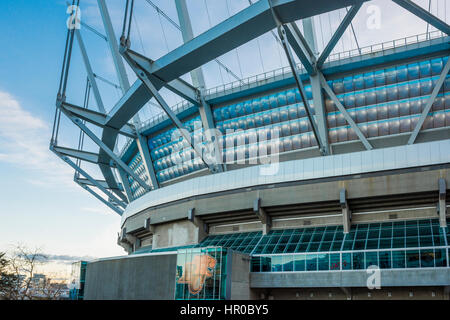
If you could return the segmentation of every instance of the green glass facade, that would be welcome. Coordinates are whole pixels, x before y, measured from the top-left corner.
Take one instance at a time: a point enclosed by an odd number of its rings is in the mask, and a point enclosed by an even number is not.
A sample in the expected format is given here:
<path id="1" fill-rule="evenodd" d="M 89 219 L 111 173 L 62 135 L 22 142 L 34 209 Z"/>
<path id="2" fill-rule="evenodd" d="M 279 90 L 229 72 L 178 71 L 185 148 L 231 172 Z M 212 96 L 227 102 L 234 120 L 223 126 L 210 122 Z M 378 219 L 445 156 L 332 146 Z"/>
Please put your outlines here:
<path id="1" fill-rule="evenodd" d="M 175 299 L 180 300 L 217 300 L 226 299 L 227 275 L 227 249 L 219 247 L 207 247 L 205 248 L 197 248 L 181 249 L 177 251 L 177 264 L 175 288 Z"/>
<path id="2" fill-rule="evenodd" d="M 69 300 L 84 300 L 84 290 L 86 275 L 86 271 L 87 261 L 79 261 L 72 264 L 71 274 L 69 286 L 70 289 L 69 294 Z"/>

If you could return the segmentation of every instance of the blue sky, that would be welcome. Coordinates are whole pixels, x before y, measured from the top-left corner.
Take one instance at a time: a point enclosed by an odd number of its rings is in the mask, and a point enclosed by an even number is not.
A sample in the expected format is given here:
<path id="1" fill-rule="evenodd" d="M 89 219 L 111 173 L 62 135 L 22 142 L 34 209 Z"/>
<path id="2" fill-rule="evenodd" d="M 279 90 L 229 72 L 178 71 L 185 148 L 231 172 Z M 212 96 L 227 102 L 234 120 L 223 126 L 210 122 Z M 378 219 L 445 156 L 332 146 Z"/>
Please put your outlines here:
<path id="1" fill-rule="evenodd" d="M 2 47 L 0 57 L 0 250 L 8 250 L 11 245 L 20 242 L 31 247 L 40 246 L 44 252 L 63 255 L 100 257 L 125 254 L 116 244 L 116 235 L 119 230 L 120 217 L 73 182 L 73 171 L 48 150 L 66 34 L 66 2 L 62 0 L 1 0 L 0 5 L 0 41 Z M 379 0 L 364 5 L 353 22 L 361 46 L 425 32 L 426 24 L 389 1 Z M 132 48 L 155 60 L 182 43 L 179 31 L 162 18 L 143 0 L 136 0 L 136 13 L 132 37 Z M 244 77 L 271 70 L 287 64 L 271 34 L 269 33 L 219 58 L 235 73 Z M 248 5 L 248 0 L 207 0 L 208 12 L 204 0 L 188 1 L 196 35 L 225 19 Z M 94 35 L 81 29 L 96 73 L 117 83 L 107 45 Z M 78 48 L 75 44 L 67 101 L 80 104 L 86 77 Z M 318 35 L 318 46 L 323 48 L 344 11 L 329 14 L 315 21 L 317 26 L 324 23 Z M 204 67 L 207 85 L 211 87 L 232 81 L 232 77 L 211 61 Z M 81 0 L 82 19 L 101 32 L 103 30 L 95 0 Z M 120 31 L 124 0 L 107 0 L 116 33 Z M 368 8 L 372 3 L 381 9 L 381 23 L 378 29 L 367 29 Z M 67 122 L 63 122 L 62 143 L 73 147 L 79 132 Z M 100 87 L 108 111 L 118 98 L 118 92 L 102 83 Z M 432 0 L 432 10 L 448 22 L 450 6 L 443 0 Z M 173 1 L 154 0 L 174 21 L 178 22 Z M 349 30 L 337 47 L 336 52 L 356 47 Z M 152 107 L 147 107 L 140 113 L 143 118 L 152 116 L 160 111 Z M 178 102 L 179 98 L 165 94 L 170 105 Z M 428 0 L 420 0 L 419 4 L 427 7 Z M 95 151 L 95 145 L 87 142 L 87 147 Z M 130 83 L 136 78 L 129 72 Z M 257 51 L 263 51 L 262 60 Z"/>

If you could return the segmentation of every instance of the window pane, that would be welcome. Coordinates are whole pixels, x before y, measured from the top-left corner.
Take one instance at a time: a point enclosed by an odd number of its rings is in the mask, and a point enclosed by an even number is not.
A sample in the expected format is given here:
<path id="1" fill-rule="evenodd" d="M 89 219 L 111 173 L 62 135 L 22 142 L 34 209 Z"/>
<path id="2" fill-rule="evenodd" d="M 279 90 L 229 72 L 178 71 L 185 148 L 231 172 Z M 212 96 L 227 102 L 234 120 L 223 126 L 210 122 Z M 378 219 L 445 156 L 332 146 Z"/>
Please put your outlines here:
<path id="1" fill-rule="evenodd" d="M 273 256 L 272 259 L 272 266 L 271 271 L 273 272 L 282 271 L 282 256 Z"/>
<path id="2" fill-rule="evenodd" d="M 318 257 L 318 264 L 319 270 L 329 270 L 329 254 L 319 254 Z"/>
<path id="3" fill-rule="evenodd" d="M 418 247 L 419 245 L 418 241 L 418 237 L 406 237 L 406 247 Z"/>
<path id="4" fill-rule="evenodd" d="M 406 251 L 406 264 L 407 268 L 418 268 L 420 263 L 420 259 L 419 252 L 418 250 L 408 250 L 410 251 Z"/>
<path id="5" fill-rule="evenodd" d="M 253 257 L 251 261 L 251 272 L 260 272 L 261 270 L 261 261 L 260 257 Z"/>
<path id="6" fill-rule="evenodd" d="M 426 250 L 420 250 L 420 256 L 421 260 L 420 264 L 422 268 L 430 267 L 434 267 L 434 251 L 433 249 L 431 249 Z"/>
<path id="7" fill-rule="evenodd" d="M 339 270 L 340 268 L 340 254 L 330 254 L 330 270 Z"/>
<path id="8" fill-rule="evenodd" d="M 378 253 L 376 252 L 366 252 L 365 255 L 366 264 L 366 268 L 367 268 L 372 265 L 379 266 L 378 259 Z"/>
<path id="9" fill-rule="evenodd" d="M 340 251 L 342 244 L 342 240 L 335 240 L 333 243 L 331 249 L 330 247 L 330 251 Z"/>
<path id="10" fill-rule="evenodd" d="M 393 241 L 392 247 L 395 248 L 405 248 L 405 239 L 403 238 L 394 238 Z"/>
<path id="11" fill-rule="evenodd" d="M 365 249 L 365 240 L 356 240 L 354 246 L 354 250 L 361 250 Z"/>
<path id="12" fill-rule="evenodd" d="M 342 253 L 342 269 L 345 270 L 351 270 L 352 268 L 352 260 L 351 253 Z"/>
<path id="13" fill-rule="evenodd" d="M 311 255 L 307 255 L 306 258 L 306 270 L 309 271 L 316 271 L 317 269 L 317 255 L 315 254 Z"/>
<path id="14" fill-rule="evenodd" d="M 291 255 L 287 255 L 283 256 L 283 271 L 293 271 L 293 256 Z"/>
<path id="15" fill-rule="evenodd" d="M 303 255 L 295 255 L 294 266 L 294 270 L 297 271 L 305 271 L 305 256 Z"/>
<path id="16" fill-rule="evenodd" d="M 261 271 L 264 272 L 270 272 L 271 270 L 271 257 L 261 257 Z"/>
<path id="17" fill-rule="evenodd" d="M 392 243 L 391 245 L 392 239 L 390 238 L 386 238 L 388 239 L 380 239 L 379 248 L 383 249 L 390 248 L 392 247 Z"/>
<path id="18" fill-rule="evenodd" d="M 445 249 L 435 249 L 435 259 L 436 267 L 446 267 L 447 265 L 447 260 L 446 253 Z"/>
<path id="19" fill-rule="evenodd" d="M 401 250 L 397 251 L 392 251 L 392 258 L 393 268 L 405 268 L 405 251 Z"/>
<path id="20" fill-rule="evenodd" d="M 387 269 L 391 268 L 391 252 L 389 251 L 381 251 L 380 253 L 379 251 L 379 256 L 380 268 L 383 269 Z"/>
<path id="21" fill-rule="evenodd" d="M 373 240 L 368 240 L 366 245 L 366 249 L 377 249 L 378 247 L 378 239 L 371 239 Z"/>
<path id="22" fill-rule="evenodd" d="M 421 236 L 420 239 L 420 246 L 422 247 L 426 247 L 433 246 L 433 241 L 432 236 Z"/>
<path id="23" fill-rule="evenodd" d="M 354 253 L 353 254 L 353 268 L 354 270 L 359 269 L 364 269 L 364 252 L 356 252 Z"/>

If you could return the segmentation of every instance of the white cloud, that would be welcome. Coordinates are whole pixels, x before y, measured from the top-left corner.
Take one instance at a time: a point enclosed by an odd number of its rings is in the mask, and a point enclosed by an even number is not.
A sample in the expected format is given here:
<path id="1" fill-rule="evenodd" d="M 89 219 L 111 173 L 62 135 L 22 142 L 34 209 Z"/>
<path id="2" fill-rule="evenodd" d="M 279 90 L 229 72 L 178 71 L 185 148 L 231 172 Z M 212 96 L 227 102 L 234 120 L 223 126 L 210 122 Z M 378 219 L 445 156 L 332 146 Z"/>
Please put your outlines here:
<path id="1" fill-rule="evenodd" d="M 65 164 L 49 151 L 50 130 L 49 125 L 44 121 L 23 108 L 19 102 L 7 92 L 0 91 L 0 162 L 10 163 L 21 169 L 32 171 L 32 173 L 36 173 L 39 179 L 35 178 L 31 174 L 27 182 L 42 186 L 72 186 L 71 179 L 73 175 L 73 171 Z"/>

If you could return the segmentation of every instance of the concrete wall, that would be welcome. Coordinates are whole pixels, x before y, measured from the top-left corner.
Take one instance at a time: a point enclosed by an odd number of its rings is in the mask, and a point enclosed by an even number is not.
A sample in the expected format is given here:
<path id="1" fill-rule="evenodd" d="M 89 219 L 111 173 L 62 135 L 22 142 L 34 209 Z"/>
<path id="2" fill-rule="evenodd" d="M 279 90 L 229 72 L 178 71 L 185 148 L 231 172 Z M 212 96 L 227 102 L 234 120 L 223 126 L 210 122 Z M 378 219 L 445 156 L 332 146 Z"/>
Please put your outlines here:
<path id="1" fill-rule="evenodd" d="M 308 288 L 286 289 L 275 288 L 267 289 L 257 289 L 253 290 L 256 299 L 261 300 L 417 300 L 449 300 L 449 287 L 436 287 L 384 287 L 380 289 L 376 289 L 370 290 L 366 288 Z"/>
<path id="2" fill-rule="evenodd" d="M 126 300 L 137 299 L 135 300 L 158 299 L 162 299 L 167 300 L 174 299 L 174 295 L 176 270 L 176 255 L 152 255 L 150 256 L 143 256 L 101 260 L 87 264 L 85 291 L 84 295 L 86 300 L 108 300 L 113 299 Z"/>
<path id="3" fill-rule="evenodd" d="M 229 271 L 231 275 L 231 283 L 230 300 L 249 300 L 255 298 L 253 294 L 250 289 L 250 278 L 249 274 L 250 266 L 250 259 L 249 255 L 233 251 L 230 250 L 231 256 L 231 272 Z"/>

